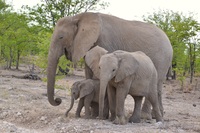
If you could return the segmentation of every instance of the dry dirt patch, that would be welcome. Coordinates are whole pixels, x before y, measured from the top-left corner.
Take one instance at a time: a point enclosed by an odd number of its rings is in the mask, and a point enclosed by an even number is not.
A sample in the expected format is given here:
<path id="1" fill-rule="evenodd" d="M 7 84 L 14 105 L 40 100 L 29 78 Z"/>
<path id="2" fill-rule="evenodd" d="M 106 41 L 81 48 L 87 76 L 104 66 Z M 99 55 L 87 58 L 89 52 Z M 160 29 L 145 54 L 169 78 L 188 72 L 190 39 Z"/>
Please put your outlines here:
<path id="1" fill-rule="evenodd" d="M 62 98 L 63 101 L 61 105 L 56 107 L 50 105 L 47 100 L 46 93 L 46 83 L 39 80 L 35 81 L 34 80 L 18 79 L 11 76 L 14 75 L 23 75 L 25 71 L 14 71 L 0 70 L 0 133 L 7 133 L 11 132 L 20 133 L 72 133 L 76 132 L 79 133 L 126 133 L 139 132 L 148 133 L 163 132 L 167 133 L 174 132 L 182 132 L 195 133 L 200 132 L 200 88 L 197 87 L 195 90 L 188 91 L 188 93 L 184 93 L 180 88 L 178 81 L 172 81 L 164 83 L 163 96 L 163 103 L 165 110 L 164 120 L 165 120 L 163 125 L 156 124 L 154 120 L 149 123 L 145 122 L 144 121 L 138 124 L 129 123 L 126 125 L 113 125 L 110 121 L 104 120 L 91 119 L 87 120 L 82 118 L 75 118 L 75 111 L 77 104 L 76 100 L 74 107 L 69 114 L 69 117 L 65 117 L 64 114 L 70 104 L 70 97 L 68 89 L 74 82 L 83 79 L 83 72 L 79 71 L 75 72 L 76 76 L 69 76 L 57 82 L 58 85 L 62 85 L 66 89 L 60 90 L 56 90 L 56 95 Z M 132 98 L 128 96 L 126 100 L 126 106 L 125 106 L 127 115 L 132 112 L 134 103 Z M 83 111 L 82 115 L 84 115 L 84 109 Z"/>

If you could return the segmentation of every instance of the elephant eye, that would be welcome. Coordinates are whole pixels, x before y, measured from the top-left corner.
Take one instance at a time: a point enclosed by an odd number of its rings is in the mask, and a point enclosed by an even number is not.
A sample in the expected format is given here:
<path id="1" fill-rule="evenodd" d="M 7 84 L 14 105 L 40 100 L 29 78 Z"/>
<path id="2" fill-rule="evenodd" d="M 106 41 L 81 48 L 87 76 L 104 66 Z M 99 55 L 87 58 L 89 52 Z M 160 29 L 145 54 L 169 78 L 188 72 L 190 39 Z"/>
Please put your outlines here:
<path id="1" fill-rule="evenodd" d="M 60 36 L 59 39 L 63 39 L 63 36 Z"/>
<path id="2" fill-rule="evenodd" d="M 116 69 L 113 69 L 113 73 L 115 70 Z"/>
<path id="3" fill-rule="evenodd" d="M 100 67 L 99 65 L 99 69 L 102 69 Z"/>

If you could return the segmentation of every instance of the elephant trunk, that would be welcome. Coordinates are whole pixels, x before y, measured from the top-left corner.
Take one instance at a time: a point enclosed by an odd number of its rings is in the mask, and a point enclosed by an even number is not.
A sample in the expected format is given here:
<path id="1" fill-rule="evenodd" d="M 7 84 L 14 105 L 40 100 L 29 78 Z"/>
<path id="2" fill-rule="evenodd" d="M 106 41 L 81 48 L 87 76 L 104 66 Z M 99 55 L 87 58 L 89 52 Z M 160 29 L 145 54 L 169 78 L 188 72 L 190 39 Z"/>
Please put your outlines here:
<path id="1" fill-rule="evenodd" d="M 55 50 L 54 53 L 52 49 L 51 51 L 52 48 L 50 48 L 48 57 L 48 61 L 47 76 L 47 92 L 48 100 L 51 105 L 56 106 L 60 105 L 62 101 L 60 98 L 55 98 L 54 100 L 54 91 L 55 79 L 57 66 L 59 58 L 55 56 Z"/>
<path id="2" fill-rule="evenodd" d="M 71 102 L 70 107 L 66 112 L 65 114 L 67 118 L 68 114 L 73 107 L 75 99 L 72 95 L 71 97 Z"/>
<path id="3" fill-rule="evenodd" d="M 108 81 L 109 80 L 102 80 L 102 78 L 100 78 L 100 88 L 99 103 L 99 118 L 102 119 L 103 119 L 103 113 L 104 107 L 104 103 L 106 92 Z"/>

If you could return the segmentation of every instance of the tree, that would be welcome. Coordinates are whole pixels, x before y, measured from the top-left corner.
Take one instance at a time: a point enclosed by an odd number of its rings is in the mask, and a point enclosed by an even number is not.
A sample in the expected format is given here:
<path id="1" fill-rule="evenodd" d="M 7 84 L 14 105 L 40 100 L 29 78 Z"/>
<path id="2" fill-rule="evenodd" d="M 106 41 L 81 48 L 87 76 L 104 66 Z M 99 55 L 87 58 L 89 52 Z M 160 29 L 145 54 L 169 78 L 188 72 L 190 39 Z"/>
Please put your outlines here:
<path id="1" fill-rule="evenodd" d="M 41 0 L 41 3 L 43 4 L 38 4 L 32 8 L 31 8 L 28 6 L 24 6 L 24 9 L 26 13 L 28 9 L 28 15 L 33 22 L 34 20 L 33 24 L 37 24 L 36 23 L 49 30 L 52 31 L 52 27 L 54 27 L 58 19 L 65 16 L 72 16 L 81 12 L 85 12 L 95 10 L 103 9 L 108 6 L 109 3 L 105 2 L 100 2 L 100 0 Z"/>
<path id="2" fill-rule="evenodd" d="M 196 55 L 198 52 L 199 44 L 197 40 L 198 40 L 198 36 L 197 36 L 200 29 L 200 25 L 194 18 L 194 14 L 191 13 L 187 16 L 182 13 L 170 11 L 168 10 L 164 11 L 160 10 L 158 12 L 154 12 L 154 13 L 147 16 L 143 16 L 143 19 L 148 22 L 155 24 L 163 30 L 168 36 L 171 42 L 174 51 L 173 56 L 173 60 L 172 65 L 174 70 L 179 71 L 180 71 L 182 75 L 185 75 L 187 71 L 188 72 L 190 73 L 190 80 L 192 83 L 192 79 L 195 68 L 195 62 L 197 57 Z"/>
<path id="3" fill-rule="evenodd" d="M 24 6 L 24 12 L 28 12 L 28 14 L 26 13 L 30 20 L 32 21 L 31 24 L 32 25 L 36 26 L 41 27 L 41 31 L 38 32 L 38 33 L 40 37 L 38 40 L 39 56 L 38 54 L 39 58 L 37 61 L 37 65 L 38 65 L 43 68 L 46 68 L 47 62 L 48 50 L 50 42 L 50 40 L 53 30 L 52 30 L 54 26 L 55 26 L 58 19 L 65 16 L 72 16 L 79 13 L 84 12 L 97 10 L 102 9 L 108 6 L 109 3 L 104 2 L 100 2 L 100 0 L 41 0 L 41 4 L 38 4 L 32 8 L 28 6 Z M 71 68 L 72 65 L 70 61 L 63 58 L 61 58 L 59 62 L 59 66 L 63 68 Z"/>
<path id="4" fill-rule="evenodd" d="M 1 18 L 2 16 L 3 18 L 0 25 L 0 32 L 1 36 L 0 41 L 1 55 L 2 59 L 0 60 L 4 60 L 6 63 L 6 68 L 11 69 L 12 64 L 15 62 L 16 69 L 18 69 L 19 65 L 20 56 L 24 54 L 25 55 L 29 54 L 34 51 L 37 47 L 34 47 L 35 41 L 34 41 L 36 37 L 34 36 L 33 31 L 29 26 L 28 24 L 27 17 L 22 14 L 19 14 L 8 11 L 1 14 Z"/>
<path id="5" fill-rule="evenodd" d="M 11 5 L 6 4 L 5 1 L 1 0 L 0 1 L 0 14 L 1 14 L 7 10 L 10 6 Z"/>
<path id="6" fill-rule="evenodd" d="M 35 7 L 31 8 L 27 6 L 24 6 L 24 10 L 20 12 L 14 12 L 11 6 L 6 4 L 3 0 L 0 0 L 0 22 L 1 20 L 0 27 L 0 61 L 6 64 L 6 68 L 10 69 L 13 64 L 17 67 L 15 68 L 18 69 L 21 57 L 26 57 L 30 58 L 29 55 L 33 55 L 40 61 L 42 62 L 38 64 L 44 66 L 47 64 L 48 47 L 49 47 L 52 30 L 55 25 L 57 20 L 62 17 L 67 16 L 71 16 L 78 13 L 83 12 L 105 8 L 109 4 L 98 0 L 41 0 L 42 4 L 37 4 Z M 68 67 L 65 63 L 70 64 L 70 62 L 62 59 L 59 65 L 62 67 Z M 24 13 L 23 11 L 27 11 L 28 9 L 28 13 Z M 36 59 L 32 61 L 36 64 Z"/>

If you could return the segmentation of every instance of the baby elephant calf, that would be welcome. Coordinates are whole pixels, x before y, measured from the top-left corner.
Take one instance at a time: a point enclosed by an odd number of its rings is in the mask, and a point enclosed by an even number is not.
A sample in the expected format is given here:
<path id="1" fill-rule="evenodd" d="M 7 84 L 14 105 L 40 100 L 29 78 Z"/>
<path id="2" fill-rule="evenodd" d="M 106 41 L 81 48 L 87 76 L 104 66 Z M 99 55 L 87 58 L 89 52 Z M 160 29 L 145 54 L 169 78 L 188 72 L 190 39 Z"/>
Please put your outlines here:
<path id="1" fill-rule="evenodd" d="M 98 106 L 99 100 L 99 95 L 100 81 L 98 80 L 89 79 L 85 79 L 85 80 L 75 82 L 72 86 L 71 89 L 71 103 L 70 108 L 66 111 L 65 115 L 67 116 L 69 112 L 72 108 L 74 103 L 74 100 L 76 100 L 79 98 L 80 98 L 76 112 L 76 117 L 80 117 L 81 109 L 82 111 L 83 106 L 85 106 L 85 118 L 97 117 L 99 113 L 99 104 Z M 105 100 L 104 113 L 104 118 L 108 119 L 109 115 L 108 99 L 106 96 Z"/>

